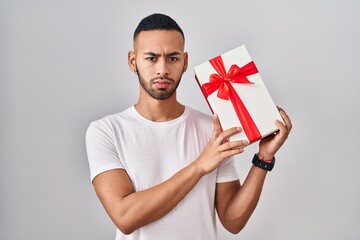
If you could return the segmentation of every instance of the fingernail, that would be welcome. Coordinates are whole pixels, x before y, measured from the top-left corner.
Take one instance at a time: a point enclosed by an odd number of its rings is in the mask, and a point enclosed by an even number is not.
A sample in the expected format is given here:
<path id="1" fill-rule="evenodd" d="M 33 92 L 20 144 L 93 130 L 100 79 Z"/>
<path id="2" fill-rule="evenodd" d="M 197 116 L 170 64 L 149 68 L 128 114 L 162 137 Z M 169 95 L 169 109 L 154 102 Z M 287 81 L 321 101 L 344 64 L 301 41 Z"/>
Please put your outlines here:
<path id="1" fill-rule="evenodd" d="M 241 127 L 237 127 L 236 129 L 237 131 L 241 131 L 243 129 Z"/>
<path id="2" fill-rule="evenodd" d="M 249 142 L 247 140 L 243 140 L 243 144 L 248 144 Z"/>

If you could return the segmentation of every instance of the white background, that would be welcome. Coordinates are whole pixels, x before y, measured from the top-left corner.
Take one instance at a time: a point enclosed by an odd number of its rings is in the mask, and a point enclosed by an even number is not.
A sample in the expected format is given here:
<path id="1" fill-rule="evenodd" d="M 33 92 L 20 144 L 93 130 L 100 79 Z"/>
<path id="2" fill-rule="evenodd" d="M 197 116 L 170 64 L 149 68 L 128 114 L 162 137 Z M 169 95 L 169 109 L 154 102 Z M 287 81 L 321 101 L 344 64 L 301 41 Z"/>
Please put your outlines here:
<path id="1" fill-rule="evenodd" d="M 207 113 L 211 113 L 194 79 L 193 67 L 219 54 L 245 44 L 255 62 L 276 104 L 284 108 L 291 117 L 294 127 L 289 139 L 277 155 L 276 167 L 267 177 L 260 203 L 245 229 L 237 235 L 232 235 L 219 227 L 219 239 L 272 239 L 276 240 L 331 239 L 360 239 L 360 191 L 359 122 L 360 30 L 360 2 L 355 0 L 333 1 L 216 1 L 212 0 L 190 1 L 115 1 L 86 0 L 40 1 L 0 0 L 0 168 L 0 239 L 9 240 L 29 239 L 78 240 L 114 239 L 115 229 L 96 197 L 90 182 L 84 141 L 85 131 L 90 122 L 106 115 L 124 110 L 138 99 L 138 80 L 127 68 L 127 53 L 132 47 L 132 35 L 138 21 L 155 11 L 171 15 L 185 31 L 186 48 L 189 53 L 190 66 L 179 88 L 179 101 Z M 253 153 L 257 151 L 257 143 L 246 149 L 245 153 L 237 158 L 238 171 L 242 182 L 248 171 Z"/>

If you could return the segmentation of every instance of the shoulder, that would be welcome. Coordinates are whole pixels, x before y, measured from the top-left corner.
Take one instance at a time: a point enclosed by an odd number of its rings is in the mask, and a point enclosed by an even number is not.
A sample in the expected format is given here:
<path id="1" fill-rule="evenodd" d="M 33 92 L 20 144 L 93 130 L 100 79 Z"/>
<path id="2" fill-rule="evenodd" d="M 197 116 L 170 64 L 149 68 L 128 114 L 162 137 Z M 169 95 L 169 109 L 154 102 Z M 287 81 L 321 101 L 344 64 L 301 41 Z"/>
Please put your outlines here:
<path id="1" fill-rule="evenodd" d="M 213 125 L 213 118 L 211 115 L 207 114 L 204 113 L 198 110 L 192 109 L 194 108 L 187 107 L 188 115 L 187 121 L 196 127 L 197 131 L 202 130 L 207 132 L 212 129 Z"/>
<path id="2" fill-rule="evenodd" d="M 211 116 L 208 114 L 206 114 L 198 110 L 196 110 L 190 107 L 186 106 L 187 109 L 189 113 L 189 118 L 200 122 L 204 122 L 211 123 L 212 125 L 213 120 L 212 116 Z"/>
<path id="3" fill-rule="evenodd" d="M 130 117 L 131 119 L 131 108 L 129 108 L 121 112 L 107 115 L 99 119 L 92 121 L 89 125 L 87 131 L 88 132 L 94 131 L 108 133 L 113 131 L 113 129 L 120 125 L 124 122 L 129 120 Z"/>

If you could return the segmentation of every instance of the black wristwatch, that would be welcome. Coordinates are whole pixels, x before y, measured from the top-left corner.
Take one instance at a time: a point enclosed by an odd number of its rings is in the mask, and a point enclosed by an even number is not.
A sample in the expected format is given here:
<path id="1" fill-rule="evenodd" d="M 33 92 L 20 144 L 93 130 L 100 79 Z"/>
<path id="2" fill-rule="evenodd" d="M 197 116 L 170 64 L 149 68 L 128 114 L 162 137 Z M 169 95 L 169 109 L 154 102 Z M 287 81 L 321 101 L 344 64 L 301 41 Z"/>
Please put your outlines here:
<path id="1" fill-rule="evenodd" d="M 266 162 L 259 159 L 257 154 L 255 154 L 253 158 L 252 162 L 254 166 L 258 167 L 267 171 L 271 171 L 273 169 L 275 162 L 275 158 L 274 156 L 271 162 Z"/>

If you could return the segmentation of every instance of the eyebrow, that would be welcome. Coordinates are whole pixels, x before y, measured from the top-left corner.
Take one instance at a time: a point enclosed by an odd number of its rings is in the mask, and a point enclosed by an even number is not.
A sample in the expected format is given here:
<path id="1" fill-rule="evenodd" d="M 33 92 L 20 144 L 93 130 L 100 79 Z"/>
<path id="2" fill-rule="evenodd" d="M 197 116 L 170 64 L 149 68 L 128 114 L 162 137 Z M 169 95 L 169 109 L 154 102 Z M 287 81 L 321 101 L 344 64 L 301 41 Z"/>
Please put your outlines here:
<path id="1" fill-rule="evenodd" d="M 151 52 L 145 52 L 144 55 L 148 55 L 156 57 L 161 57 L 162 55 L 162 54 Z M 164 56 L 172 56 L 181 55 L 181 53 L 177 51 L 176 51 L 169 53 Z"/>

